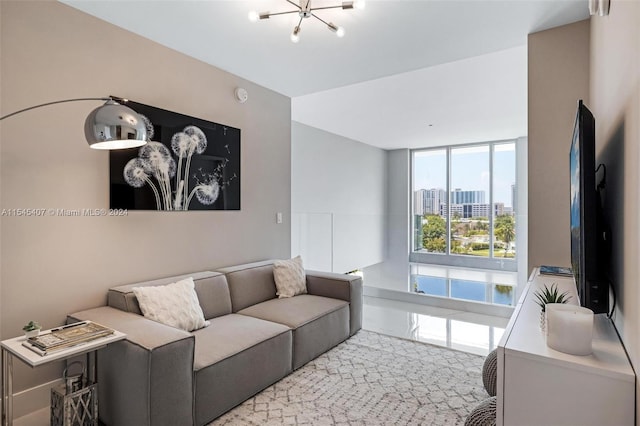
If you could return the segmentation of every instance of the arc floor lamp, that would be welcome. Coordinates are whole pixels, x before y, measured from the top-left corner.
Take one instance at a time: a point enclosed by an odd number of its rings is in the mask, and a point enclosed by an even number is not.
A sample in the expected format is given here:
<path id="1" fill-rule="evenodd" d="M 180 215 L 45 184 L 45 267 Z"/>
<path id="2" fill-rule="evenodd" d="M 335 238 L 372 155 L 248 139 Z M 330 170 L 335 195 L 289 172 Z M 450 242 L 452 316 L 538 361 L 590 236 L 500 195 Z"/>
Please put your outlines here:
<path id="1" fill-rule="evenodd" d="M 21 113 L 47 106 L 61 103 L 81 101 L 106 101 L 105 104 L 93 110 L 85 120 L 85 137 L 90 147 L 94 149 L 105 150 L 121 149 L 138 147 L 147 143 L 147 133 L 145 121 L 132 109 L 117 102 L 112 96 L 102 98 L 78 98 L 55 101 L 32 106 L 0 117 L 0 121 Z"/>

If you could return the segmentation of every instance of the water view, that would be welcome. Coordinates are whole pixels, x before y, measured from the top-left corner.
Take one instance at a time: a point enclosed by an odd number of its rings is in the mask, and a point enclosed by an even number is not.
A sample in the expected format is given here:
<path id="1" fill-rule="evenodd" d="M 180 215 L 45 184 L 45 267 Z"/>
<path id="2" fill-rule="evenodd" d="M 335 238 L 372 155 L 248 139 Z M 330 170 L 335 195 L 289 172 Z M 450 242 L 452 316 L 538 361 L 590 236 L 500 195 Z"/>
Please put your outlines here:
<path id="1" fill-rule="evenodd" d="M 515 292 L 515 287 L 511 285 L 456 279 L 411 274 L 412 291 L 417 293 L 429 295 L 460 299 L 472 301 L 510 306 L 514 306 Z"/>

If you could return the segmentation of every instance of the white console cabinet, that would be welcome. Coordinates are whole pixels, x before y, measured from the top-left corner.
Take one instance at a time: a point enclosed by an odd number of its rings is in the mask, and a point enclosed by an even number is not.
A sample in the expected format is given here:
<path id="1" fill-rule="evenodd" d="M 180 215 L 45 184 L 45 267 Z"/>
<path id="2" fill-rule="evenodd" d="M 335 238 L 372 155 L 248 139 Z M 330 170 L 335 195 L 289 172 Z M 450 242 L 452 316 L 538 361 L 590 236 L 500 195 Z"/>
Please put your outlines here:
<path id="1" fill-rule="evenodd" d="M 569 355 L 547 347 L 545 334 L 540 328 L 540 307 L 534 302 L 534 292 L 545 285 L 557 284 L 560 292 L 569 291 L 571 295 L 570 303 L 579 303 L 573 278 L 543 275 L 535 268 L 497 348 L 497 425 L 515 426 L 572 425 L 621 426 L 634 424 L 635 406 L 635 375 L 622 345 L 611 321 L 603 314 L 595 316 L 593 343 L 593 354 L 586 356 Z"/>

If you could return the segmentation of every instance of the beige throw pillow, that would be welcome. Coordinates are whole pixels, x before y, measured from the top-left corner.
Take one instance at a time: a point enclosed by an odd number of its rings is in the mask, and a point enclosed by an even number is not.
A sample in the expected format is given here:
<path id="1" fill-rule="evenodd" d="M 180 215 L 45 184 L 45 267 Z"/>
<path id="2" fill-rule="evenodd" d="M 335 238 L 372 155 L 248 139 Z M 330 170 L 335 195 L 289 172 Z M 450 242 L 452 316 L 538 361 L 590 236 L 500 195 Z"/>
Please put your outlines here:
<path id="1" fill-rule="evenodd" d="M 278 298 L 286 298 L 301 294 L 307 294 L 305 270 L 303 266 L 301 257 L 298 256 L 290 260 L 279 260 L 274 262 L 273 267 L 274 276 Z"/>
<path id="2" fill-rule="evenodd" d="M 159 286 L 137 287 L 133 288 L 134 295 L 135 294 L 142 312 L 145 317 L 150 319 L 170 326 L 188 331 L 192 331 L 209 325 L 209 321 L 206 321 L 195 290 L 195 285 L 192 278 L 190 277 L 171 284 Z"/>

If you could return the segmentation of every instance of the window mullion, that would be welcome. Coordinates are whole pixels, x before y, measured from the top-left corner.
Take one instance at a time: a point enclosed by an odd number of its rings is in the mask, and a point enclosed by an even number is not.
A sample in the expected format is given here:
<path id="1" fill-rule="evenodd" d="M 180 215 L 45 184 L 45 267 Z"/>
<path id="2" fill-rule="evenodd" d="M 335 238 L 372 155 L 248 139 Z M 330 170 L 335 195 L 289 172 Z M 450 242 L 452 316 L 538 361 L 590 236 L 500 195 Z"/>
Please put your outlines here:
<path id="1" fill-rule="evenodd" d="M 451 204 L 451 147 L 447 147 L 446 154 L 446 159 L 447 163 L 446 168 L 446 178 L 447 210 L 446 231 L 446 254 L 451 255 Z"/>
<path id="2" fill-rule="evenodd" d="M 494 163 L 494 156 L 495 144 L 491 143 L 489 146 L 489 218 L 489 258 L 492 259 L 494 258 L 494 225 L 494 204 L 493 200 L 494 186 L 494 173 L 493 169 Z"/>

